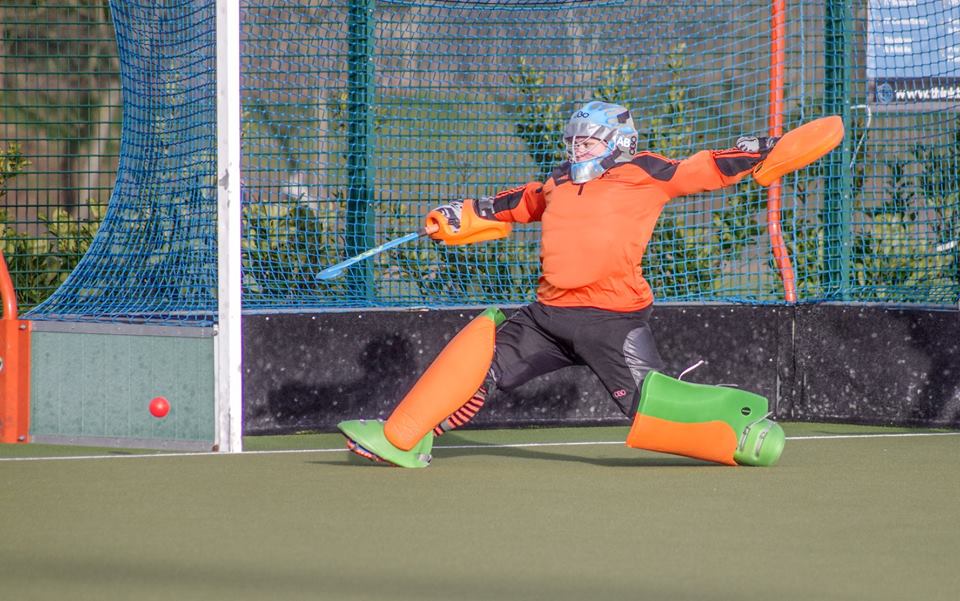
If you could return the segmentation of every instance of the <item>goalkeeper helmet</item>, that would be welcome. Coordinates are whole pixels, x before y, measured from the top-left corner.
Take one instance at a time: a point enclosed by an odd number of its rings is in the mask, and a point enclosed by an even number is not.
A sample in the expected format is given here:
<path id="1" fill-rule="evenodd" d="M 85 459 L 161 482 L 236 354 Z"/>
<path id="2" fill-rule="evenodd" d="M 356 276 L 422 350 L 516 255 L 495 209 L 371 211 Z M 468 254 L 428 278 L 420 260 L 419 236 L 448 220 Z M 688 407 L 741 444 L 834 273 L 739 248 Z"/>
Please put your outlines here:
<path id="1" fill-rule="evenodd" d="M 570 164 L 571 178 L 574 183 L 585 183 L 601 175 L 615 164 L 631 160 L 636 151 L 638 135 L 628 109 L 619 105 L 598 101 L 593 101 L 583 106 L 572 115 L 564 131 L 564 139 Z"/>

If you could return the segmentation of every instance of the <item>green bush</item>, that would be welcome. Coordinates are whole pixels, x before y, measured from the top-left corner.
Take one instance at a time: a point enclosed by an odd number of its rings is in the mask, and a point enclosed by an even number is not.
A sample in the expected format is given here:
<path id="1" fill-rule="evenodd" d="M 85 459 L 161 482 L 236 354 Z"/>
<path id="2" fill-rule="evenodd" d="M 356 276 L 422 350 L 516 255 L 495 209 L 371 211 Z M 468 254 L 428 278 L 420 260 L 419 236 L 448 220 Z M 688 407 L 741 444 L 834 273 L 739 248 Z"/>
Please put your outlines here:
<path id="1" fill-rule="evenodd" d="M 528 64 L 525 58 L 520 58 L 518 72 L 508 77 L 522 101 L 515 107 L 516 114 L 515 129 L 517 134 L 526 144 L 528 152 L 539 169 L 539 176 L 542 181 L 547 179 L 556 165 L 563 161 L 566 154 L 562 135 L 565 124 L 564 108 L 565 104 L 562 96 L 545 94 L 546 73 Z"/>
<path id="2" fill-rule="evenodd" d="M 243 213 L 244 233 L 242 243 L 243 253 L 244 292 L 267 298 L 282 305 L 285 298 L 294 303 L 298 298 L 315 294 L 332 298 L 346 294 L 347 290 L 343 280 L 318 282 L 314 276 L 326 266 L 323 261 L 327 249 L 337 248 L 337 235 L 328 229 L 326 220 L 319 218 L 315 210 L 307 205 L 296 201 L 284 202 L 257 202 L 245 205 Z"/>
<path id="3" fill-rule="evenodd" d="M 8 181 L 20 173 L 29 165 L 29 161 L 22 156 L 19 145 L 15 143 L 10 143 L 6 149 L 0 148 L 0 200 L 7 195 L 7 185 Z"/>
<path id="4" fill-rule="evenodd" d="M 73 270 L 89 247 L 98 229 L 105 209 L 98 205 L 89 205 L 89 218 L 84 219 L 76 218 L 61 208 L 39 216 L 39 221 L 45 226 L 46 232 L 35 237 L 21 232 L 10 225 L 7 212 L 0 210 L 0 239 L 3 245 L 3 251 L 17 294 L 20 310 L 26 310 L 39 304 L 54 292 Z"/>
<path id="5" fill-rule="evenodd" d="M 915 148 L 910 156 L 893 158 L 885 163 L 887 174 L 882 201 L 868 206 L 861 203 L 860 210 L 866 216 L 855 237 L 851 256 L 853 297 L 858 300 L 903 301 L 922 301 L 940 303 L 955 303 L 960 289 L 956 267 L 960 196 L 957 191 L 956 170 L 951 171 L 952 178 L 944 177 L 943 166 L 956 169 L 960 155 L 960 134 L 955 131 L 951 137 L 954 143 L 939 149 Z M 920 220 L 921 210 L 934 215 L 934 219 Z"/>
<path id="6" fill-rule="evenodd" d="M 61 208 L 38 216 L 39 221 L 47 230 L 37 236 L 21 232 L 11 225 L 8 211 L 0 210 L 0 238 L 2 249 L 17 295 L 18 305 L 21 310 L 26 310 L 42 302 L 64 281 L 86 251 L 96 233 L 105 209 L 98 205 L 90 205 L 87 219 L 77 219 Z M 0 200 L 6 195 L 8 182 L 14 177 L 23 172 L 30 163 L 22 154 L 18 145 L 12 142 L 6 149 L 0 149 Z"/>

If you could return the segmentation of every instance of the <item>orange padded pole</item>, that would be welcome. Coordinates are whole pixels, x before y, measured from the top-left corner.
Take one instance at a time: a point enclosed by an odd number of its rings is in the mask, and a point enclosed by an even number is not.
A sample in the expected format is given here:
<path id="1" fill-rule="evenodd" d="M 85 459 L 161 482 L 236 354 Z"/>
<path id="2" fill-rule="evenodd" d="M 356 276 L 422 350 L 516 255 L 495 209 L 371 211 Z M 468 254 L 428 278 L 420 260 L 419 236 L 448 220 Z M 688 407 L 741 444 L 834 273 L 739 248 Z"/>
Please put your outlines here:
<path id="1" fill-rule="evenodd" d="M 17 319 L 17 304 L 14 288 L 5 259 L 0 251 L 0 298 L 3 304 L 3 314 L 0 320 L 0 443 L 29 442 L 29 384 L 30 362 L 30 322 Z"/>
<path id="2" fill-rule="evenodd" d="M 783 136 L 783 106 L 785 55 L 785 0 L 772 0 L 771 15 L 771 40 L 769 122 L 768 135 L 772 137 Z M 781 213 L 781 183 L 778 179 L 768 187 L 768 204 L 767 221 L 769 237 L 774 258 L 783 283 L 785 300 L 791 304 L 797 301 L 795 276 L 791 260 L 782 234 Z"/>

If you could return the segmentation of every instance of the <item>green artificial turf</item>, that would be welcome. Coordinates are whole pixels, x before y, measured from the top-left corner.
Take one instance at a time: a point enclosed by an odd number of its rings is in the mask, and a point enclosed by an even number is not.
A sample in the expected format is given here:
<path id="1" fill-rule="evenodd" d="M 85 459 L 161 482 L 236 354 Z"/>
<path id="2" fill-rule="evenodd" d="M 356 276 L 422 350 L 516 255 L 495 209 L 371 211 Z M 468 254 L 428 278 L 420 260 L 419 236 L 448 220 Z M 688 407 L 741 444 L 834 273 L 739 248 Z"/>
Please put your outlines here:
<path id="1" fill-rule="evenodd" d="M 0 552 L 5 598 L 126 600 L 135 599 L 382 599 L 387 600 L 624 599 L 954 599 L 959 582 L 954 560 L 960 538 L 957 501 L 960 490 L 960 436 L 817 438 L 806 437 L 895 433 L 899 430 L 835 425 L 787 424 L 788 443 L 780 464 L 772 468 L 723 467 L 624 447 L 625 427 L 454 432 L 438 440 L 433 465 L 424 470 L 404 470 L 369 463 L 341 450 L 342 439 L 330 434 L 246 438 L 247 454 L 229 455 L 104 456 L 98 459 L 0 461 L 0 526 L 6 537 Z"/>

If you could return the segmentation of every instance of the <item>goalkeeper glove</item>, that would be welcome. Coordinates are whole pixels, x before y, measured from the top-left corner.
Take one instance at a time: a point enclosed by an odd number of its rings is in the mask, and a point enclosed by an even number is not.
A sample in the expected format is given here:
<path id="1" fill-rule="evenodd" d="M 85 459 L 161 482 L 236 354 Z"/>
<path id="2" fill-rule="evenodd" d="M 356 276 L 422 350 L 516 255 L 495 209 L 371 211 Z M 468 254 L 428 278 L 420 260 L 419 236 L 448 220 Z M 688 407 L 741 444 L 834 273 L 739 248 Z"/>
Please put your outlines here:
<path id="1" fill-rule="evenodd" d="M 765 158 L 774 147 L 779 139 L 778 137 L 740 136 L 736 142 L 736 148 L 744 152 L 761 155 L 761 159 Z"/>
<path id="2" fill-rule="evenodd" d="M 478 200 L 466 199 L 452 201 L 429 212 L 425 219 L 425 227 L 432 231 L 431 238 L 442 241 L 447 245 L 464 244 L 506 237 L 510 232 L 511 228 L 509 223 L 498 221 L 494 215 L 492 199 L 484 199 Z"/>

